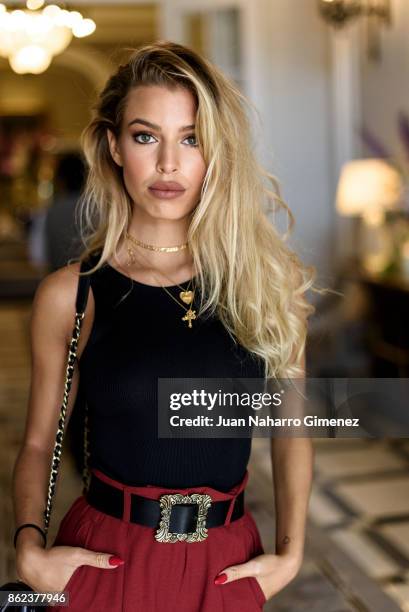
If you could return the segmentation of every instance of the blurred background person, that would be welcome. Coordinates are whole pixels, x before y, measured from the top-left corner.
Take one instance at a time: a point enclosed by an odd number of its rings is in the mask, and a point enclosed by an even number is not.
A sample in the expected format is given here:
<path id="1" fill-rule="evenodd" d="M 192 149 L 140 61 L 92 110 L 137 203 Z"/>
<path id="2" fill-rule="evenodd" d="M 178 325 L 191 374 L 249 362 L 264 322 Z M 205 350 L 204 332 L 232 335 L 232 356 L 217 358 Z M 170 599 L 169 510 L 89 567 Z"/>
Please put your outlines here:
<path id="1" fill-rule="evenodd" d="M 85 166 L 81 154 L 76 152 L 70 152 L 62 155 L 57 162 L 55 174 L 55 195 L 51 205 L 46 212 L 44 223 L 45 252 L 47 261 L 51 271 L 55 270 L 66 265 L 69 259 L 76 257 L 80 250 L 80 236 L 75 217 L 76 205 L 79 199 L 85 178 Z"/>
<path id="2" fill-rule="evenodd" d="M 27 243 L 28 255 L 30 261 L 34 266 L 45 270 L 54 271 L 64 266 L 72 258 L 76 257 L 80 251 L 80 235 L 75 216 L 76 205 L 80 196 L 85 176 L 85 166 L 80 153 L 72 152 L 62 153 L 56 157 L 53 181 L 53 195 L 50 199 L 49 204 L 40 209 L 33 209 L 29 216 Z"/>

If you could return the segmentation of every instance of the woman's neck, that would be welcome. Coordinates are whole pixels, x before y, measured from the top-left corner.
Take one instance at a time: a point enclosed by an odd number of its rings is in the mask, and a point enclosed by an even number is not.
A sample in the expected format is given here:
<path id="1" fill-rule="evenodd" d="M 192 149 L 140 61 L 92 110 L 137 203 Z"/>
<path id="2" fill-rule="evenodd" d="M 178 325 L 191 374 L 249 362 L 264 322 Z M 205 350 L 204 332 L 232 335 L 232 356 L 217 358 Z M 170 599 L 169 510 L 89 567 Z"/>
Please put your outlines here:
<path id="1" fill-rule="evenodd" d="M 128 240 L 124 240 L 119 246 L 116 254 L 113 258 L 113 265 L 135 279 L 152 284 L 161 284 L 169 285 L 169 279 L 177 283 L 195 275 L 193 260 L 188 247 L 182 250 L 170 253 L 151 251 L 136 245 L 132 242 Z M 155 242 L 154 246 L 175 246 L 175 243 L 165 244 Z"/>
<path id="2" fill-rule="evenodd" d="M 176 246 L 186 243 L 188 231 L 191 219 L 187 216 L 180 219 L 156 219 L 147 215 L 143 212 L 136 209 L 133 213 L 131 220 L 128 227 L 128 232 L 131 236 L 144 243 L 160 247 L 165 246 Z"/>
<path id="3" fill-rule="evenodd" d="M 143 211 L 135 209 L 128 229 L 128 234 L 139 242 L 156 247 L 172 247 L 186 244 L 188 230 L 190 222 L 190 216 L 175 220 L 169 219 L 155 219 L 146 215 Z M 142 269 L 163 272 L 167 274 L 176 274 L 180 272 L 182 275 L 193 266 L 193 260 L 188 247 L 174 252 L 160 252 L 148 249 L 136 244 L 132 240 L 125 238 L 118 251 L 121 261 L 127 263 L 133 256 L 128 253 L 133 252 L 134 263 L 129 263 L 128 269 Z"/>

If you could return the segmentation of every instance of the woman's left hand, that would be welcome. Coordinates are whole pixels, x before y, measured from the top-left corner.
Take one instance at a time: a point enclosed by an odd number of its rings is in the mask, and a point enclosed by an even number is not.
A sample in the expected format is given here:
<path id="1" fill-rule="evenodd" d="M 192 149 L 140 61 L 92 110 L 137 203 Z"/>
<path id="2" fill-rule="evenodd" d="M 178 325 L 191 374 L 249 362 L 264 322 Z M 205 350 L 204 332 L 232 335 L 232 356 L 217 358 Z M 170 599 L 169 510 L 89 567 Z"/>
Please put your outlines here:
<path id="1" fill-rule="evenodd" d="M 258 582 L 267 600 L 284 588 L 297 574 L 301 566 L 301 560 L 287 554 L 262 554 L 242 564 L 227 567 L 215 578 L 215 584 L 222 585 L 232 581 L 247 577 L 254 577 Z"/>

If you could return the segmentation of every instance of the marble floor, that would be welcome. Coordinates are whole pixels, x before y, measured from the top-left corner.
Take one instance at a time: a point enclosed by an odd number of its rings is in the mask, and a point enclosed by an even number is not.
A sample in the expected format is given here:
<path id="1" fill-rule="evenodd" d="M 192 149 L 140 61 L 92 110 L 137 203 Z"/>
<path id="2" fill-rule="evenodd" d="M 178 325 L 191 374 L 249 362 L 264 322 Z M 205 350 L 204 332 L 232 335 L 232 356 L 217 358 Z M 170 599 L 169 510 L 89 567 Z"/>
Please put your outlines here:
<path id="1" fill-rule="evenodd" d="M 316 457 L 314 485 L 310 502 L 304 564 L 296 579 L 264 606 L 265 611 L 290 612 L 307 610 L 311 612 L 380 612 L 409 611 L 409 440 L 315 439 Z M 4 302 L 0 307 L 0 484 L 1 489 L 0 582 L 15 579 L 14 554 L 12 543 L 13 524 L 11 498 L 11 474 L 22 436 L 30 381 L 29 330 L 30 300 Z M 268 439 L 253 439 L 253 449 L 249 468 L 248 503 L 258 524 L 266 551 L 274 551 L 274 504 Z M 70 456 L 64 451 L 61 473 L 49 532 L 52 539 L 60 518 L 81 490 L 81 483 Z"/>
<path id="2" fill-rule="evenodd" d="M 409 610 L 409 439 L 381 440 L 322 440 L 316 440 L 317 446 L 315 484 L 310 505 L 310 517 L 351 559 L 393 599 L 400 605 L 402 610 Z"/>

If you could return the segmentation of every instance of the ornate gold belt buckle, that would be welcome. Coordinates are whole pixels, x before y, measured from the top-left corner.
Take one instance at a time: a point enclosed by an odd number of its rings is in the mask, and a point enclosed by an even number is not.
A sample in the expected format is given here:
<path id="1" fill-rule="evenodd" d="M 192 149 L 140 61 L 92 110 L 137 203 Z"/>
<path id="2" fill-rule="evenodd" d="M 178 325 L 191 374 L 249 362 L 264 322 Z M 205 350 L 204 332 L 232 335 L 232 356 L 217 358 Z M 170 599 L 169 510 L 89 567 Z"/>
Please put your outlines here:
<path id="1" fill-rule="evenodd" d="M 176 494 L 165 494 L 160 497 L 161 517 L 158 528 L 155 534 L 155 539 L 159 542 L 168 542 L 172 543 L 180 541 L 193 542 L 200 542 L 206 539 L 209 531 L 206 527 L 206 521 L 207 513 L 212 501 L 210 495 L 204 494 L 199 494 L 183 495 L 178 493 Z M 169 531 L 171 511 L 174 505 L 185 504 L 194 504 L 195 502 L 198 506 L 198 512 L 196 528 L 195 532 L 179 533 Z"/>

